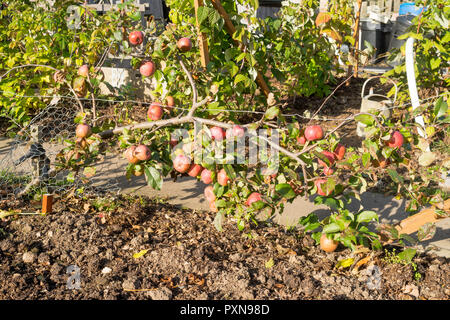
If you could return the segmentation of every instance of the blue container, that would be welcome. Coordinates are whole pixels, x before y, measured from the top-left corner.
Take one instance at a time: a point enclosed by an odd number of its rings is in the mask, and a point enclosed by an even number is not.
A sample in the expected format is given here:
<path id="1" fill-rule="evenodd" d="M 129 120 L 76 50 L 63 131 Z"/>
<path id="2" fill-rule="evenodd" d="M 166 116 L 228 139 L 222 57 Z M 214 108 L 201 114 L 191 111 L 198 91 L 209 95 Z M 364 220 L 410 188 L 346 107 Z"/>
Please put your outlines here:
<path id="1" fill-rule="evenodd" d="M 417 7 L 416 8 L 415 3 L 401 3 L 399 9 L 399 15 L 407 15 L 407 14 L 416 16 L 420 14 L 423 10 L 425 8 L 421 7 Z"/>

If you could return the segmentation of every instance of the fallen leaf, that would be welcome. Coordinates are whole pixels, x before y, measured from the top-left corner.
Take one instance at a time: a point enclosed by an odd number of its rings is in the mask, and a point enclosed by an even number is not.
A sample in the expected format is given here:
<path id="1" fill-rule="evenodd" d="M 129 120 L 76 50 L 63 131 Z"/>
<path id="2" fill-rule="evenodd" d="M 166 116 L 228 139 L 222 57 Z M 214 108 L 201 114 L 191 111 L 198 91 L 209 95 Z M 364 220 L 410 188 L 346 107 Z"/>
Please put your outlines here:
<path id="1" fill-rule="evenodd" d="M 429 166 L 436 160 L 436 156 L 435 153 L 431 152 L 425 152 L 419 157 L 418 161 L 420 166 L 425 167 Z"/>
<path id="2" fill-rule="evenodd" d="M 369 255 L 364 258 L 363 258 L 356 263 L 354 269 L 352 270 L 358 271 L 359 268 L 363 265 L 368 263 L 372 258 L 372 254 Z"/>
<path id="3" fill-rule="evenodd" d="M 142 257 L 144 255 L 148 252 L 148 249 L 144 249 L 146 250 L 141 250 L 140 252 L 133 254 L 133 258 L 137 259 L 138 258 Z"/>
<path id="4" fill-rule="evenodd" d="M 268 269 L 274 266 L 274 261 L 271 257 L 265 264 L 265 267 Z"/>
<path id="5" fill-rule="evenodd" d="M 339 269 L 340 268 L 347 268 L 351 266 L 354 262 L 354 258 L 348 258 L 338 261 L 338 262 L 335 267 Z"/>

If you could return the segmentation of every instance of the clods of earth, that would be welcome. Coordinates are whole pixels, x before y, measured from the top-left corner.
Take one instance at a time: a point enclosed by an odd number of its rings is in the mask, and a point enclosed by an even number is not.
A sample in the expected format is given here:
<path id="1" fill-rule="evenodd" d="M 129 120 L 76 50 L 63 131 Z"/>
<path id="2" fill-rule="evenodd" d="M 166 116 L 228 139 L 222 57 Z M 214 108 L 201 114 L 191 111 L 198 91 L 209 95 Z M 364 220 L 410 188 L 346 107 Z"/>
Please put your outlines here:
<path id="1" fill-rule="evenodd" d="M 78 199 L 74 197 L 56 201 L 53 213 L 45 215 L 15 215 L 0 220 L 0 299 L 153 299 L 157 300 L 246 299 L 450 299 L 450 259 L 421 253 L 415 256 L 411 264 L 400 263 L 385 251 L 373 252 L 362 250 L 356 253 L 342 247 L 330 254 L 320 250 L 309 236 L 274 225 L 260 225 L 241 232 L 232 221 L 224 223 L 222 232 L 217 231 L 213 225 L 214 213 L 180 209 L 158 201 L 140 197 L 110 197 Z M 0 201 L 0 210 L 17 210 L 28 212 L 35 210 L 29 203 Z M 353 257 L 354 264 L 338 269 L 339 262 Z"/>

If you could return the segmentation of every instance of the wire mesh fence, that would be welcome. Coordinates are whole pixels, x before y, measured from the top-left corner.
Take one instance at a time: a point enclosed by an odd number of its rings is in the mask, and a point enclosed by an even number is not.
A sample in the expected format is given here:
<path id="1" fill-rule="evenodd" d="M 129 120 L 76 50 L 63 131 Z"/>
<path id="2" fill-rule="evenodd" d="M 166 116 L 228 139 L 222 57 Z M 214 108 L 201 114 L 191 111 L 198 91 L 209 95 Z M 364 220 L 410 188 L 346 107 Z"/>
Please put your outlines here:
<path id="1" fill-rule="evenodd" d="M 26 127 L 21 129 L 13 139 L 7 139 L 0 141 L 0 200 L 11 199 L 27 195 L 39 198 L 46 193 L 52 193 L 65 194 L 72 191 L 89 191 L 102 192 L 103 190 L 118 191 L 117 171 L 122 170 L 115 154 L 108 154 L 93 164 L 98 172 L 102 172 L 102 176 L 88 179 L 83 171 L 76 175 L 71 174 L 71 170 L 58 165 L 61 161 L 71 156 L 65 150 L 68 146 L 68 142 L 74 140 L 76 126 L 74 119 L 79 109 L 74 100 L 59 97 L 55 97 L 46 108 L 34 117 Z"/>

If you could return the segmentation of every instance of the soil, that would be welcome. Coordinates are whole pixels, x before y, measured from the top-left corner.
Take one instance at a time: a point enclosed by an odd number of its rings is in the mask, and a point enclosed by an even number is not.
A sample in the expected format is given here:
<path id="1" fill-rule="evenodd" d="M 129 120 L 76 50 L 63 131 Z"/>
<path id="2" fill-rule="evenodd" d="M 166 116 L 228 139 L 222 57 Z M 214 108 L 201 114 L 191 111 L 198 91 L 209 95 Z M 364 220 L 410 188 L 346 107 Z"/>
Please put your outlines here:
<path id="1" fill-rule="evenodd" d="M 221 233 L 213 225 L 214 213 L 184 210 L 143 197 L 117 197 L 110 195 L 103 198 L 88 197 L 56 199 L 53 213 L 45 215 L 15 215 L 0 220 L 0 299 L 152 299 L 156 300 L 257 299 L 275 300 L 310 299 L 450 299 L 450 259 L 424 254 L 416 255 L 410 264 L 400 264 L 384 252 L 352 251 L 340 247 L 334 253 L 325 253 L 316 246 L 310 236 L 275 225 L 259 225 L 240 232 L 232 221 L 225 222 Z M 0 210 L 20 209 L 22 213 L 36 211 L 30 203 L 0 201 Z M 68 289 L 69 266 L 79 267 L 80 289 Z M 337 261 L 352 258 L 360 264 L 345 268 L 336 268 Z M 141 252 L 140 258 L 132 256 Z"/>

